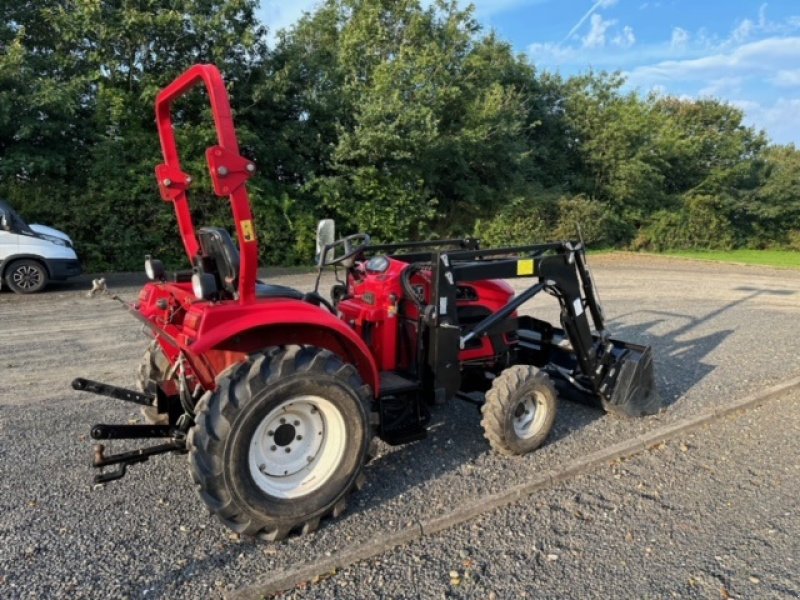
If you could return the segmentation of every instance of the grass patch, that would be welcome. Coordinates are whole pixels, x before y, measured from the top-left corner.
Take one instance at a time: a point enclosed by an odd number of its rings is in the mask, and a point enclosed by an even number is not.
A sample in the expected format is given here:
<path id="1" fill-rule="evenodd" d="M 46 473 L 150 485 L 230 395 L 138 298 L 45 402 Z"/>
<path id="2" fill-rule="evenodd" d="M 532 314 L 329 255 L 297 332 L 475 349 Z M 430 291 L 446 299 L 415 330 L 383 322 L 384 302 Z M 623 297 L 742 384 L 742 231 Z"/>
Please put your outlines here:
<path id="1" fill-rule="evenodd" d="M 662 255 L 683 258 L 756 265 L 795 269 L 800 269 L 800 252 L 789 250 L 740 250 L 725 251 L 704 251 L 700 250 L 694 251 L 665 251 Z"/>

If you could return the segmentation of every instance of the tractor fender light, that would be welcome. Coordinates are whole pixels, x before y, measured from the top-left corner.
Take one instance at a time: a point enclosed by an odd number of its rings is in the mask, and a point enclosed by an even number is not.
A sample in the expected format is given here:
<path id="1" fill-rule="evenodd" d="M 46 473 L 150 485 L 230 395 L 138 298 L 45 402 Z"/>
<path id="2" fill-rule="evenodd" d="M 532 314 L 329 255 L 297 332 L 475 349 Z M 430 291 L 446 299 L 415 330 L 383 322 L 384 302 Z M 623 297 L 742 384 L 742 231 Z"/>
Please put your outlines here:
<path id="1" fill-rule="evenodd" d="M 148 278 L 152 281 L 164 281 L 166 272 L 163 264 L 160 260 L 151 258 L 149 255 L 145 257 L 145 272 Z"/>
<path id="2" fill-rule="evenodd" d="M 201 273 L 197 272 L 193 274 L 191 279 L 193 292 L 196 297 L 201 300 L 212 300 L 217 294 L 217 287 L 215 279 L 213 275 L 208 273 Z"/>

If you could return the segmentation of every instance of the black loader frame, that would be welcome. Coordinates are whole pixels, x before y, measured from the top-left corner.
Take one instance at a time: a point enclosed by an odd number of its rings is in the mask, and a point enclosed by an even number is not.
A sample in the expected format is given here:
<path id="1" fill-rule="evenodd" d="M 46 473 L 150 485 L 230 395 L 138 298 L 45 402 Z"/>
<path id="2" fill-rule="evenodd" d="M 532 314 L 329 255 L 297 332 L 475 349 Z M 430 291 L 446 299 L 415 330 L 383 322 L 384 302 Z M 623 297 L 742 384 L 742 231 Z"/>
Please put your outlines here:
<path id="1" fill-rule="evenodd" d="M 606 331 L 605 318 L 586 259 L 584 244 L 575 241 L 486 249 L 480 249 L 477 239 L 466 238 L 423 242 L 371 245 L 365 250 L 369 253 L 388 252 L 392 258 L 413 264 L 425 264 L 431 268 L 432 294 L 421 334 L 427 339 L 427 365 L 436 395 L 442 401 L 457 394 L 461 384 L 458 354 L 471 340 L 502 331 L 516 331 L 517 343 L 511 364 L 527 364 L 546 370 L 559 384 L 560 393 L 572 399 L 594 405 L 623 416 L 642 416 L 655 413 L 663 407 L 655 389 L 651 347 L 612 339 Z M 456 309 L 457 284 L 491 279 L 517 279 L 532 279 L 536 282 L 512 298 L 504 307 L 467 329 L 460 326 Z M 512 317 L 519 307 L 542 291 L 558 298 L 561 328 L 530 316 Z M 398 253 L 403 250 L 416 250 L 423 247 L 438 248 L 434 250 Z M 590 314 L 596 333 L 591 333 Z"/>

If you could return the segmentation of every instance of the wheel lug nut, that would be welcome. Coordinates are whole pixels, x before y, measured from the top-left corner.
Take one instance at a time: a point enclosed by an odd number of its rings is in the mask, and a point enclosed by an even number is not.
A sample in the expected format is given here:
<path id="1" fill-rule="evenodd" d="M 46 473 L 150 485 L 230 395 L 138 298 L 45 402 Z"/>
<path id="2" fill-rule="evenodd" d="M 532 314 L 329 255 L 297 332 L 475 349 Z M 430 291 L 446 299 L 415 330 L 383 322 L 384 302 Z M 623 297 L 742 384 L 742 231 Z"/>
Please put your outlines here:
<path id="1" fill-rule="evenodd" d="M 307 462 L 312 462 L 314 458 L 313 456 L 307 456 Z"/>
<path id="2" fill-rule="evenodd" d="M 266 473 L 266 465 L 262 464 L 258 467 L 262 473 Z"/>
<path id="3" fill-rule="evenodd" d="M 286 419 L 282 417 L 281 417 L 279 421 L 280 421 L 281 424 L 285 424 L 286 423 Z"/>
<path id="4" fill-rule="evenodd" d="M 274 445 L 272 445 L 270 449 L 272 450 L 270 451 L 276 451 L 277 447 Z"/>
<path id="5" fill-rule="evenodd" d="M 274 436 L 274 431 L 270 430 L 266 433 L 271 437 Z"/>
<path id="6" fill-rule="evenodd" d="M 302 435 L 299 435 L 295 438 L 299 441 L 302 440 Z"/>
<path id="7" fill-rule="evenodd" d="M 296 427 L 300 425 L 300 424 L 299 420 L 295 420 L 293 423 L 294 426 Z"/>
<path id="8" fill-rule="evenodd" d="M 290 453 L 291 452 L 291 448 L 290 447 L 286 447 L 285 450 L 286 453 Z"/>

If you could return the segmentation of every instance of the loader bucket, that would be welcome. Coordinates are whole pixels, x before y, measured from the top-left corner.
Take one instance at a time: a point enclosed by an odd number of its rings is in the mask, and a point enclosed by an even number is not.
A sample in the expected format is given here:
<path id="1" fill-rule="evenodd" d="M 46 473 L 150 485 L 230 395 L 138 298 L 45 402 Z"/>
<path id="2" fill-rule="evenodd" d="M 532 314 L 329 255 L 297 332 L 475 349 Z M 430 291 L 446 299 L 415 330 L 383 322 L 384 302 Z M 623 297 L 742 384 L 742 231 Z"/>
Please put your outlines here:
<path id="1" fill-rule="evenodd" d="M 611 340 L 614 345 L 614 354 L 616 361 L 600 389 L 604 407 L 607 411 L 630 417 L 642 416 L 655 414 L 664 406 L 657 392 L 655 386 L 652 352 L 651 347 Z"/>

